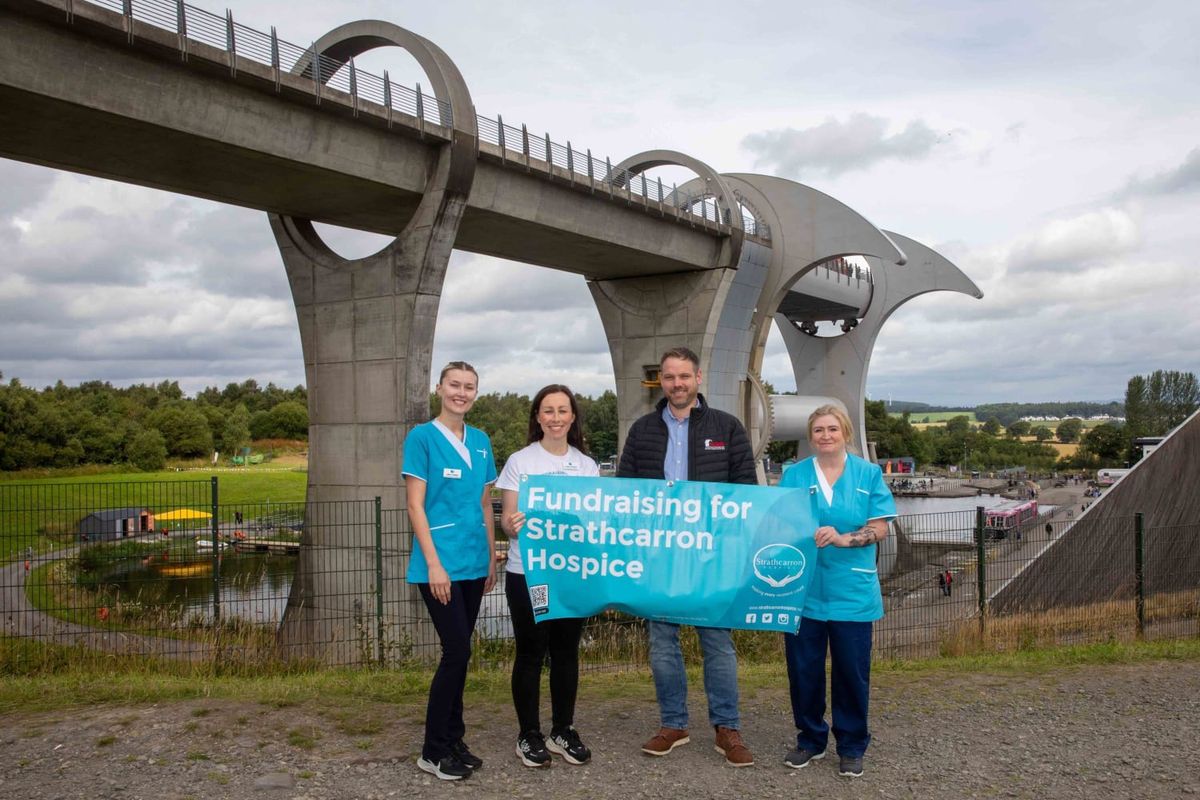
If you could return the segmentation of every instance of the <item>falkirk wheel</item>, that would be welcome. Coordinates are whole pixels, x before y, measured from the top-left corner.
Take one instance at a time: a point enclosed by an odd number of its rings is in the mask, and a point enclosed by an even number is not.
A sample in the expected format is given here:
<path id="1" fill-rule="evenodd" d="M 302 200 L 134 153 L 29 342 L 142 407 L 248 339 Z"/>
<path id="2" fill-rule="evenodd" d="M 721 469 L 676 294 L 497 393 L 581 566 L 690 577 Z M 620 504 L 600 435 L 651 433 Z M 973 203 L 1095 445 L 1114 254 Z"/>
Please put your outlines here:
<path id="1" fill-rule="evenodd" d="M 438 99 L 453 109 L 450 141 L 430 141 L 425 193 L 398 236 L 378 253 L 359 259 L 344 259 L 324 244 L 309 220 L 273 215 L 269 218 L 288 274 L 299 321 L 309 394 L 310 454 L 307 535 L 279 637 L 285 650 L 331 661 L 385 649 L 382 639 L 418 647 L 436 641 L 416 593 L 403 579 L 410 545 L 401 465 L 404 436 L 427 418 L 434 330 L 449 256 L 473 190 L 480 144 L 474 107 L 463 77 L 443 51 L 427 39 L 386 22 L 364 21 L 340 26 L 315 43 L 312 51 L 339 66 L 376 47 L 397 46 L 407 50 L 423 68 Z M 650 150 L 613 165 L 603 177 L 610 195 L 655 167 L 674 164 L 696 174 L 671 197 L 688 196 L 687 204 L 713 210 L 726 227 L 714 243 L 711 268 L 687 272 L 588 279 L 610 347 L 616 382 L 621 438 L 634 419 L 652 408 L 659 396 L 655 382 L 660 353 L 682 344 L 699 353 L 708 402 L 743 419 L 759 456 L 771 440 L 798 440 L 805 455 L 807 413 L 827 401 L 845 407 L 856 428 L 858 450 L 865 453 L 863 395 L 872 348 L 883 323 L 901 304 L 923 293 L 941 290 L 983 296 L 971 280 L 934 250 L 901 235 L 880 230 L 848 206 L 812 188 L 774 176 L 718 173 L 696 158 L 674 151 Z M 771 325 L 780 327 L 795 374 L 797 396 L 767 396 L 758 377 Z M 333 71 L 302 60 L 293 71 L 325 81 Z M 890 548 L 881 554 L 881 573 L 889 573 L 895 561 L 895 537 L 889 537 Z M 376 564 L 377 512 L 389 558 Z M 382 499 L 375 511 L 353 502 L 377 497 Z M 383 591 L 362 577 L 376 574 Z M 834 325 L 842 335 L 820 335 Z"/>

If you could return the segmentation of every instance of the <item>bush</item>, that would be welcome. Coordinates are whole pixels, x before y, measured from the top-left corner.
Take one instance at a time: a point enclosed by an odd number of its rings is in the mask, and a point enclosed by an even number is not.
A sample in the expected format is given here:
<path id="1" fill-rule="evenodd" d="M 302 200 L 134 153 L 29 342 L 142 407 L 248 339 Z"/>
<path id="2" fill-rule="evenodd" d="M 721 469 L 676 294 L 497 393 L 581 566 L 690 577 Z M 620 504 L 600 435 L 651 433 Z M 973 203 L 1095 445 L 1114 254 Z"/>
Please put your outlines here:
<path id="1" fill-rule="evenodd" d="M 133 436 L 126 450 L 126 455 L 129 462 L 139 469 L 145 471 L 155 471 L 160 470 L 164 467 L 167 455 L 167 449 L 164 437 L 157 429 L 143 429 Z"/>

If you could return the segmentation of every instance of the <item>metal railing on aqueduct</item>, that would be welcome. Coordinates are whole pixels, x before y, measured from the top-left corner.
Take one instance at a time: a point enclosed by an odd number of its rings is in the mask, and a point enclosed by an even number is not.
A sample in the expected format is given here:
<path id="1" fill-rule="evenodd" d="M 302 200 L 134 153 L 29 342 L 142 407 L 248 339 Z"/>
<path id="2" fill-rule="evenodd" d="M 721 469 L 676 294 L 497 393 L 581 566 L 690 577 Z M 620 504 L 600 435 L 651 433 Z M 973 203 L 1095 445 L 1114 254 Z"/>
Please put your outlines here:
<path id="1" fill-rule="evenodd" d="M 346 95 L 357 111 L 361 100 L 414 118 L 424 135 L 426 124 L 451 126 L 455 112 L 450 103 L 424 93 L 419 83 L 413 88 L 392 82 L 386 69 L 381 76 L 358 68 L 352 57 L 347 63 L 319 54 L 314 58 L 314 46 L 299 46 L 279 38 L 274 26 L 266 33 L 236 22 L 230 10 L 221 16 L 178 0 L 69 0 L 69 6 L 90 4 L 118 12 L 128 20 L 141 22 L 177 35 L 181 54 L 186 56 L 190 42 L 203 44 L 226 53 L 232 70 L 236 71 L 239 60 L 258 63 L 283 73 L 298 72 L 311 78 L 317 98 L 331 89 Z M 593 156 L 591 149 L 583 151 L 553 141 L 548 133 L 531 136 L 526 124 L 517 127 L 504 123 L 502 116 L 488 117 L 475 115 L 480 140 L 496 146 L 513 158 L 540 161 L 575 176 L 671 209 L 700 220 L 729 225 L 731 220 L 723 216 L 711 194 L 682 192 L 676 187 L 628 170 L 614 170 L 611 159 Z M 770 229 L 745 209 L 739 207 L 745 233 L 770 240 Z"/>

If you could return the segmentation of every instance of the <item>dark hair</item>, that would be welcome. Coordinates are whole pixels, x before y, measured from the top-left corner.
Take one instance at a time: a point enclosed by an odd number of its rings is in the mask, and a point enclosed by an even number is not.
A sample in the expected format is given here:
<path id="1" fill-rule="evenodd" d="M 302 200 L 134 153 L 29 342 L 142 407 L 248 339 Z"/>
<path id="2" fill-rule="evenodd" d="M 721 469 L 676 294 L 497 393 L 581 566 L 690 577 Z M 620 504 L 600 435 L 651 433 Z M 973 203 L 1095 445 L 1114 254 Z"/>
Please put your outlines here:
<path id="1" fill-rule="evenodd" d="M 475 368 L 470 364 L 464 361 L 451 361 L 442 368 L 439 378 L 438 384 L 440 384 L 448 372 L 454 370 L 466 371 L 475 375 L 477 382 L 479 377 Z"/>
<path id="2" fill-rule="evenodd" d="M 527 442 L 529 444 L 539 441 L 544 437 L 544 433 L 538 421 L 538 416 L 541 404 L 548 395 L 556 393 L 564 393 L 568 398 L 574 418 L 568 431 L 567 438 L 568 444 L 574 447 L 585 455 L 590 455 L 584 440 L 582 425 L 582 415 L 578 405 L 576 397 L 570 388 L 561 384 L 550 384 L 539 390 L 533 399 L 531 406 Z"/>
<path id="3" fill-rule="evenodd" d="M 660 358 L 660 367 L 669 358 L 684 360 L 690 361 L 697 370 L 700 368 L 700 360 L 698 355 L 690 349 L 684 346 L 678 346 L 665 351 Z"/>

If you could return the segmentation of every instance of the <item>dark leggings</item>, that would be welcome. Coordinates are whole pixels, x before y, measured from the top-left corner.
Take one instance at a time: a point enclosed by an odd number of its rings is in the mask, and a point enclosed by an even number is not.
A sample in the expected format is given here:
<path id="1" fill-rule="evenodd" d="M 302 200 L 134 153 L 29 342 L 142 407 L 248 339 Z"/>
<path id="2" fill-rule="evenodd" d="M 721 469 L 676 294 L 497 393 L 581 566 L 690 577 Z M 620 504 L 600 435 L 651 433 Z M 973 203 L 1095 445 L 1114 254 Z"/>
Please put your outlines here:
<path id="1" fill-rule="evenodd" d="M 548 654 L 550 662 L 549 678 L 553 730 L 572 726 L 578 686 L 579 665 L 578 652 L 584 619 L 559 619 L 536 623 L 528 594 L 526 580 L 523 574 L 507 572 L 505 589 L 511 617 L 516 649 L 511 681 L 513 700 L 521 733 L 540 730 L 539 711 L 541 670 Z"/>
<path id="2" fill-rule="evenodd" d="M 452 745 L 462 739 L 465 734 L 465 724 L 463 720 L 463 695 L 471 652 L 471 638 L 484 594 L 485 578 L 451 582 L 450 602 L 444 605 L 433 597 L 428 583 L 417 583 L 439 637 L 442 651 L 440 662 L 431 682 L 425 722 L 425 736 L 422 752 L 424 758 L 435 763 L 450 754 Z"/>

